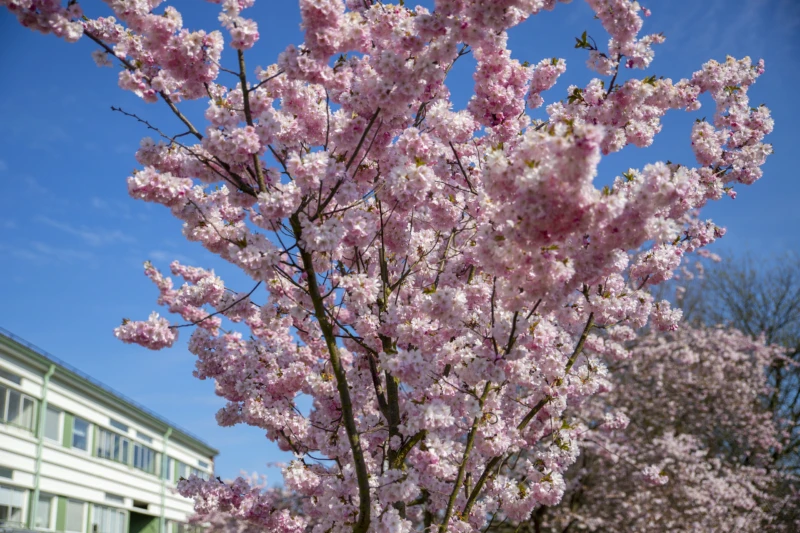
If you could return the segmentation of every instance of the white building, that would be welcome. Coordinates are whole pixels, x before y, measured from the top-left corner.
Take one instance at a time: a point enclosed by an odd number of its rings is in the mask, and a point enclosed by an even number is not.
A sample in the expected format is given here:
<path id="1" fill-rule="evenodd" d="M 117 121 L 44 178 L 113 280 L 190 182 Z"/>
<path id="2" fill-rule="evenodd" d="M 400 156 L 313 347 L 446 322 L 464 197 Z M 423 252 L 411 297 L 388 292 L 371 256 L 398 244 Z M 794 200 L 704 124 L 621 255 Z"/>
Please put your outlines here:
<path id="1" fill-rule="evenodd" d="M 18 529 L 70 533 L 185 533 L 187 517 L 192 513 L 192 502 L 172 491 L 179 478 L 194 474 L 213 477 L 213 461 L 218 451 L 167 421 L 0 328 L 0 529 Z"/>

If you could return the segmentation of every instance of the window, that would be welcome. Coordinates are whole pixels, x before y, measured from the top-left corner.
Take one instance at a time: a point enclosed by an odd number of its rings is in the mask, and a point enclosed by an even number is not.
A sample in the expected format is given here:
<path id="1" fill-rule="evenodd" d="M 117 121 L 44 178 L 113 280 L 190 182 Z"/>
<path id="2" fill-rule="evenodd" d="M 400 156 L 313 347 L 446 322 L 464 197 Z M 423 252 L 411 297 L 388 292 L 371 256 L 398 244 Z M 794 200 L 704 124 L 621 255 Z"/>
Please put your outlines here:
<path id="1" fill-rule="evenodd" d="M 207 480 L 211 477 L 210 476 L 207 472 L 201 471 L 196 468 L 191 467 L 193 468 L 190 469 L 190 473 L 202 479 Z"/>
<path id="2" fill-rule="evenodd" d="M 152 443 L 152 438 L 149 436 L 138 431 L 136 433 L 137 438 L 143 441 L 148 443 Z"/>
<path id="3" fill-rule="evenodd" d="M 21 377 L 8 371 L 4 369 L 0 369 L 0 377 L 9 381 L 20 386 L 21 382 Z"/>
<path id="4" fill-rule="evenodd" d="M 67 502 L 66 511 L 65 530 L 68 532 L 78 533 L 84 531 L 84 502 L 69 499 Z"/>
<path id="5" fill-rule="evenodd" d="M 202 468 L 207 468 L 209 467 L 209 463 L 202 461 L 198 461 L 198 465 Z"/>
<path id="6" fill-rule="evenodd" d="M 130 440 L 118 434 L 103 429 L 99 429 L 97 435 L 97 456 L 117 461 L 128 465 L 129 460 Z"/>
<path id="7" fill-rule="evenodd" d="M 40 494 L 36 508 L 35 528 L 40 529 L 53 529 L 52 510 L 53 512 L 53 496 L 44 494 Z"/>
<path id="8" fill-rule="evenodd" d="M 162 479 L 171 480 L 174 467 L 173 459 L 166 456 L 162 456 Z"/>
<path id="9" fill-rule="evenodd" d="M 75 417 L 73 421 L 72 447 L 87 451 L 88 451 L 89 437 L 89 423 L 82 419 Z"/>
<path id="10" fill-rule="evenodd" d="M 32 431 L 34 426 L 35 400 L 15 390 L 0 385 L 0 414 L 3 422 L 21 427 Z"/>
<path id="11" fill-rule="evenodd" d="M 105 499 L 106 501 L 120 504 L 124 504 L 124 497 L 117 495 L 109 493 L 105 493 Z"/>
<path id="12" fill-rule="evenodd" d="M 25 491 L 21 489 L 13 488 L 0 485 L 0 526 L 4 525 L 15 526 L 23 526 L 23 504 L 25 497 Z"/>
<path id="13" fill-rule="evenodd" d="M 12 479 L 13 477 L 13 470 L 10 468 L 4 466 L 0 466 L 0 478 Z"/>
<path id="14" fill-rule="evenodd" d="M 153 450 L 138 443 L 134 443 L 134 467 L 149 473 L 155 474 L 155 457 L 156 453 Z"/>
<path id="15" fill-rule="evenodd" d="M 110 425 L 115 428 L 127 433 L 129 428 L 128 427 L 128 426 L 120 422 L 113 419 L 110 419 Z"/>
<path id="16" fill-rule="evenodd" d="M 210 478 L 210 474 L 188 465 L 178 460 L 178 478 L 189 478 L 192 474 L 202 479 L 207 480 Z"/>
<path id="17" fill-rule="evenodd" d="M 10 424 L 17 424 L 18 420 L 20 420 L 21 395 L 18 391 L 12 390 L 8 390 L 7 411 L 5 419 Z"/>
<path id="18" fill-rule="evenodd" d="M 59 441 L 60 437 L 60 423 L 61 414 L 60 410 L 50 406 L 48 406 L 46 412 L 44 433 L 46 438 L 56 441 Z"/>
<path id="19" fill-rule="evenodd" d="M 187 479 L 191 474 L 191 467 L 181 461 L 177 461 L 177 469 L 178 479 L 182 478 Z"/>
<path id="20" fill-rule="evenodd" d="M 29 397 L 23 396 L 22 399 L 22 411 L 20 417 L 20 425 L 23 427 L 33 429 L 34 425 L 35 409 L 35 401 Z"/>
<path id="21" fill-rule="evenodd" d="M 180 461 L 177 462 L 178 466 L 178 478 L 188 478 L 190 474 L 188 465 Z"/>
<path id="22" fill-rule="evenodd" d="M 126 527 L 126 513 L 121 510 L 113 508 L 95 505 L 92 515 L 92 533 L 125 533 Z"/>

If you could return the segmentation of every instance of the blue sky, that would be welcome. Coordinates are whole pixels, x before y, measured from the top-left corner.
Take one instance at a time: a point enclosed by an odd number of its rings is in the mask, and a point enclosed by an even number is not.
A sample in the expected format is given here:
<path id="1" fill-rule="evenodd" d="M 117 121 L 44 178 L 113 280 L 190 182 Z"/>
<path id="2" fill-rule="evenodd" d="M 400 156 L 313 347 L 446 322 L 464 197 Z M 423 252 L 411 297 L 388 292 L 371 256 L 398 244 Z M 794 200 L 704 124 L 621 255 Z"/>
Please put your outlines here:
<path id="1" fill-rule="evenodd" d="M 192 378 L 194 358 L 186 349 L 187 330 L 175 348 L 157 353 L 119 343 L 111 332 L 123 317 L 144 319 L 155 306 L 156 289 L 142 274 L 142 262 L 149 259 L 164 270 L 172 259 L 215 268 L 229 286 L 243 291 L 253 286 L 242 276 L 197 245 L 183 241 L 180 225 L 162 208 L 129 199 L 124 180 L 137 165 L 133 154 L 146 131 L 131 120 L 109 110 L 112 105 L 135 112 L 175 134 L 183 130 L 163 105 L 147 105 L 116 87 L 116 69 L 97 69 L 89 55 L 95 47 L 88 39 L 72 45 L 25 30 L 5 11 L 0 12 L 0 118 L 0 301 L 0 325 L 197 434 L 221 450 L 216 469 L 225 478 L 241 471 L 269 473 L 272 484 L 280 478 L 266 463 L 289 459 L 264 438 L 262 430 L 246 427 L 218 428 L 213 415 L 223 402 L 213 394 L 213 384 Z M 641 0 L 654 14 L 646 20 L 645 32 L 665 32 L 668 41 L 657 48 L 656 59 L 645 75 L 687 78 L 709 58 L 724 60 L 726 54 L 766 59 L 767 72 L 750 91 L 754 104 L 765 103 L 772 111 L 777 125 L 770 139 L 775 148 L 761 181 L 750 187 L 739 187 L 739 198 L 710 205 L 703 214 L 730 231 L 714 249 L 719 252 L 750 252 L 772 256 L 788 250 L 800 253 L 800 217 L 795 124 L 800 124 L 796 90 L 800 85 L 800 4 L 794 0 Z M 532 62 L 555 56 L 567 58 L 568 72 L 545 100 L 563 99 L 568 83 L 585 84 L 591 76 L 584 66 L 585 52 L 573 50 L 574 37 L 586 29 L 601 43 L 608 39 L 584 2 L 578 0 L 536 17 L 510 33 L 514 57 Z M 667 116 L 664 130 L 650 150 L 630 148 L 603 161 L 598 182 L 608 182 L 627 168 L 665 159 L 692 164 L 689 135 L 693 119 L 714 114 L 706 100 L 697 114 L 680 113 Z M 261 40 L 249 56 L 249 67 L 267 66 L 287 44 L 302 42 L 296 2 L 261 1 L 251 12 L 260 24 Z M 216 27 L 217 6 L 194 0 L 173 2 L 184 14 L 185 25 L 192 29 Z M 472 62 L 469 56 L 460 60 L 448 79 L 457 107 L 464 107 L 470 94 Z M 88 15 L 108 14 L 98 0 L 82 2 Z M 189 116 L 201 118 L 204 102 L 187 106 Z"/>

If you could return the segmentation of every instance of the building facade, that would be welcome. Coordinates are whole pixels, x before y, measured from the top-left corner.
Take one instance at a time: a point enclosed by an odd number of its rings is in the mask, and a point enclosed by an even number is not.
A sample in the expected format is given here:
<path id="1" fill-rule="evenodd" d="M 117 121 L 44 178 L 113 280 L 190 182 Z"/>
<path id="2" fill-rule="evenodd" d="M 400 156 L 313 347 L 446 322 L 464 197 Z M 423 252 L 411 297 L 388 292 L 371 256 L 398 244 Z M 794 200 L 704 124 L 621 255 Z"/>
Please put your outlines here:
<path id="1" fill-rule="evenodd" d="M 58 533 L 187 533 L 187 518 L 192 514 L 193 504 L 173 491 L 177 481 L 193 473 L 206 478 L 213 475 L 216 450 L 192 435 L 4 330 L 0 329 L 0 529 L 16 529 Z"/>

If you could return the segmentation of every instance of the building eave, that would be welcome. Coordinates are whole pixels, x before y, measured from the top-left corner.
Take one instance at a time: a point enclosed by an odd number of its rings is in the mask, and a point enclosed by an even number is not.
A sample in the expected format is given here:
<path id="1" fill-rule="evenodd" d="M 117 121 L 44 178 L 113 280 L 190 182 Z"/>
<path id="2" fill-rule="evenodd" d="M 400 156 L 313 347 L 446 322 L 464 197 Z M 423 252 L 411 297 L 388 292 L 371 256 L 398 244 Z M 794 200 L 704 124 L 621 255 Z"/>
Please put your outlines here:
<path id="1" fill-rule="evenodd" d="M 212 459 L 219 454 L 217 450 L 189 432 L 107 386 L 72 368 L 62 361 L 0 327 L 0 350 L 17 361 L 34 369 L 43 375 L 51 365 L 56 365 L 56 372 L 50 380 L 79 392 L 92 400 L 115 410 L 121 410 L 134 422 L 151 427 L 162 435 L 170 428 L 174 429 L 169 439 L 180 443 L 196 452 Z"/>

